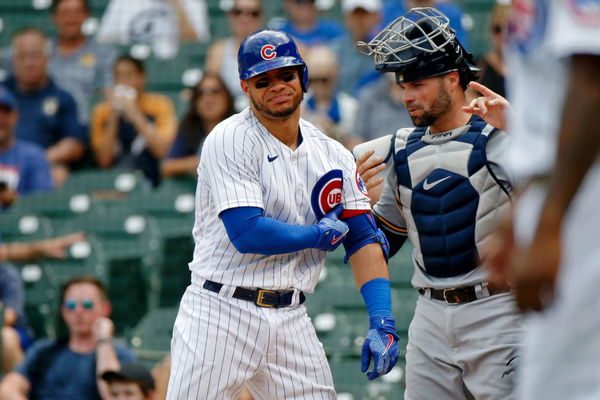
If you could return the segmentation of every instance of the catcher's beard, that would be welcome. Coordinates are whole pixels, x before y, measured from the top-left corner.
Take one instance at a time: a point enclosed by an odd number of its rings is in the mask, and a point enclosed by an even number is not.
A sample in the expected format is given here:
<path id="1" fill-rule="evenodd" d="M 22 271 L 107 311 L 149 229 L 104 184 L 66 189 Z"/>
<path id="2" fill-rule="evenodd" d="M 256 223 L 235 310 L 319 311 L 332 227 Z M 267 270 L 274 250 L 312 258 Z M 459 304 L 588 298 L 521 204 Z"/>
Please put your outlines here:
<path id="1" fill-rule="evenodd" d="M 419 116 L 411 117 L 413 124 L 417 127 L 426 127 L 432 125 L 442 115 L 449 109 L 451 104 L 451 100 L 450 96 L 448 92 L 443 85 L 440 85 L 437 98 L 433 101 L 431 105 L 429 110 L 423 110 L 423 113 Z"/>
<path id="2" fill-rule="evenodd" d="M 293 114 L 298 108 L 303 101 L 304 93 L 300 91 L 300 94 L 294 98 L 294 102 L 289 108 L 279 111 L 273 111 L 263 105 L 256 102 L 254 98 L 250 95 L 250 99 L 255 109 L 260 112 L 271 117 L 278 118 L 284 118 L 289 116 Z"/>

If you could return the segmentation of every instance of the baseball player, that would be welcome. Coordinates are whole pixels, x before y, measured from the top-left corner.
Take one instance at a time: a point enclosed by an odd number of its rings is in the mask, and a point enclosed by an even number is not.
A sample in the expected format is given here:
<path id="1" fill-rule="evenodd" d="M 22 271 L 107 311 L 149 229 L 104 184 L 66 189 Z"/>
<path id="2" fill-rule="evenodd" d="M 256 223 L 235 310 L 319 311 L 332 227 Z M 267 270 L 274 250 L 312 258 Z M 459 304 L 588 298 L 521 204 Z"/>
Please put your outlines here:
<path id="1" fill-rule="evenodd" d="M 403 88 L 403 100 L 416 127 L 400 129 L 393 135 L 362 146 L 363 150 L 370 146 L 388 160 L 389 169 L 381 197 L 374 207 L 375 218 L 390 240 L 390 254 L 394 254 L 408 237 L 413 245 L 413 260 L 415 267 L 412 283 L 420 295 L 410 327 L 406 358 L 406 399 L 510 399 L 514 395 L 513 370 L 520 340 L 520 319 L 513 297 L 507 286 L 493 286 L 487 283 L 487 271 L 484 267 L 484 245 L 501 212 L 508 207 L 512 190 L 509 178 L 500 161 L 509 143 L 508 135 L 469 111 L 485 114 L 476 104 L 470 106 L 464 91 L 477 76 L 472 57 L 457 40 L 446 16 L 432 8 L 415 8 L 393 22 L 368 43 L 359 44 L 365 53 L 373 55 L 377 70 L 394 73 L 398 84 Z M 381 158 L 374 157 L 365 162 L 372 152 L 366 152 L 358 161 L 360 171 L 377 171 Z M 370 180 L 370 173 L 362 176 Z"/>
<path id="2" fill-rule="evenodd" d="M 352 154 L 300 117 L 300 104 L 307 87 L 307 68 L 291 38 L 280 31 L 262 30 L 252 34 L 241 43 L 238 53 L 240 85 L 250 102 L 250 107 L 218 124 L 205 141 L 198 170 L 195 225 L 193 231 L 196 246 L 191 264 L 192 282 L 183 297 L 174 327 L 168 399 L 235 399 L 245 385 L 257 399 L 335 399 L 335 392 L 331 373 L 321 344 L 302 304 L 317 283 L 327 251 L 333 250 L 343 242 L 370 316 L 370 326 L 363 349 L 362 369 L 365 373 L 373 359 L 373 369 L 366 374 L 371 380 L 390 371 L 398 357 L 397 335 L 391 312 L 390 288 L 385 255 L 388 249 L 384 234 L 375 226 L 365 188 L 357 173 Z"/>
<path id="3" fill-rule="evenodd" d="M 522 189 L 513 211 L 514 232 L 509 224 L 504 231 L 504 243 L 499 243 L 492 258 L 500 266 L 513 257 L 517 262 L 512 271 L 500 270 L 499 280 L 510 278 L 514 281 L 519 305 L 525 310 L 545 309 L 543 313 L 530 313 L 525 320 L 524 345 L 519 367 L 519 399 L 600 399 L 600 347 L 598 301 L 597 295 L 600 282 L 600 258 L 598 212 L 600 201 L 600 166 L 598 160 L 600 138 L 600 1 L 578 1 L 550 0 L 546 1 L 515 1 L 508 57 L 511 75 L 507 85 L 515 111 L 510 126 L 514 141 L 509 164 Z"/>

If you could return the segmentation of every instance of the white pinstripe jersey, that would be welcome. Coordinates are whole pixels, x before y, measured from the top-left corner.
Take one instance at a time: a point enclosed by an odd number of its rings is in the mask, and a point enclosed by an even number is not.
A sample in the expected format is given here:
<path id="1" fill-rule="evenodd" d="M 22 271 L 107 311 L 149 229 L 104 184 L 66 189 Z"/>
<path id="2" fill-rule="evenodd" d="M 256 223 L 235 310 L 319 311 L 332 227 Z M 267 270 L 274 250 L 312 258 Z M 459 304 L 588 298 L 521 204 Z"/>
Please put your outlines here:
<path id="1" fill-rule="evenodd" d="M 198 170 L 198 184 L 196 194 L 196 217 L 193 233 L 195 244 L 194 257 L 190 265 L 192 275 L 228 285 L 281 290 L 294 288 L 311 293 L 317 283 L 326 253 L 315 249 L 309 249 L 287 254 L 269 256 L 253 254 L 241 254 L 233 246 L 218 215 L 226 209 L 237 207 L 258 207 L 264 210 L 264 216 L 286 223 L 298 225 L 312 225 L 318 220 L 311 204 L 311 195 L 320 178 L 332 170 L 339 170 L 343 176 L 342 193 L 333 191 L 331 200 L 335 203 L 341 201 L 344 206 L 344 215 L 352 215 L 354 211 L 370 210 L 368 197 L 361 190 L 353 157 L 341 144 L 327 137 L 311 124 L 301 119 L 300 130 L 303 140 L 296 150 L 291 149 L 269 133 L 248 108 L 218 124 L 205 141 Z"/>

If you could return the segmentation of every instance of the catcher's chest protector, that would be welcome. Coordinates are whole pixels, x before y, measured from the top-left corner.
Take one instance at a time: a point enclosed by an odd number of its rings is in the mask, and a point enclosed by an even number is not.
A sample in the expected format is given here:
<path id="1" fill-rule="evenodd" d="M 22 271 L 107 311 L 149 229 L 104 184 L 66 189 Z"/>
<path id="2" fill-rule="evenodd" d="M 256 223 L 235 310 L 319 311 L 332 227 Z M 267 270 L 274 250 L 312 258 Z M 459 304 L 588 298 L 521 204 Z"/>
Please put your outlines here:
<path id="1" fill-rule="evenodd" d="M 479 252 L 483 240 L 490 233 L 502 211 L 508 204 L 509 192 L 493 174 L 486 156 L 487 140 L 498 131 L 475 115 L 466 127 L 435 135 L 425 135 L 427 128 L 417 128 L 396 139 L 395 164 L 398 180 L 398 189 L 403 213 L 408 226 L 409 236 L 415 248 L 415 257 L 418 264 L 427 274 L 437 277 L 450 277 L 466 273 L 477 267 L 480 261 Z"/>

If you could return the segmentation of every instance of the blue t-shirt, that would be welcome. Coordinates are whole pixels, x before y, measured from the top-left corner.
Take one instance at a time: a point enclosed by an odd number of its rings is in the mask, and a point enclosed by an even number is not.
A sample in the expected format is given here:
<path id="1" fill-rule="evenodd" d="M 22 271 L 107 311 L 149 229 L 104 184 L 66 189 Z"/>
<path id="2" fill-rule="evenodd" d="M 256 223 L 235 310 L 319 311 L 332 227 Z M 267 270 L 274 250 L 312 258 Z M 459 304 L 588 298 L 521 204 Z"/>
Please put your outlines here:
<path id="1" fill-rule="evenodd" d="M 456 36 L 461 44 L 466 49 L 468 49 L 468 40 L 467 33 L 463 27 L 462 22 L 463 11 L 458 5 L 448 1 L 440 1 L 434 6 L 440 11 L 448 17 L 450 25 L 456 32 Z M 388 0 L 384 2 L 382 9 L 382 27 L 389 25 L 392 21 L 406 13 L 408 10 L 405 0 Z"/>
<path id="2" fill-rule="evenodd" d="M 334 39 L 342 36 L 345 32 L 344 27 L 337 22 L 325 19 L 319 19 L 313 28 L 307 31 L 302 31 L 298 29 L 289 21 L 284 22 L 281 26 L 275 26 L 274 28 L 285 32 L 302 44 L 306 46 L 311 46 L 328 43 Z"/>
<path id="3" fill-rule="evenodd" d="M 177 135 L 171 147 L 169 152 L 165 158 L 169 159 L 185 157 L 196 155 L 200 156 L 202 147 L 206 136 L 201 139 L 199 144 L 197 147 L 193 147 L 187 137 L 186 133 L 182 130 L 180 130 Z"/>
<path id="4" fill-rule="evenodd" d="M 57 400 L 101 400 L 96 383 L 96 358 L 95 353 L 81 354 L 71 351 L 66 344 L 49 339 L 42 339 L 35 342 L 28 350 L 23 361 L 15 368 L 16 372 L 27 378 L 31 386 L 30 399 Z M 121 364 L 135 361 L 135 356 L 131 350 L 115 343 L 115 351 Z M 41 372 L 35 368 L 42 368 Z"/>
<path id="5" fill-rule="evenodd" d="M 50 165 L 42 148 L 32 143 L 16 140 L 10 148 L 4 151 L 0 151 L 0 182 L 6 182 L 11 189 L 15 189 L 20 194 L 25 194 L 38 191 L 47 191 L 52 190 L 51 170 Z"/>
<path id="6" fill-rule="evenodd" d="M 85 144 L 89 141 L 87 132 L 79 121 L 76 104 L 72 96 L 60 88 L 49 78 L 46 87 L 33 92 L 25 92 L 18 89 L 15 79 L 11 77 L 5 83 L 6 87 L 13 93 L 17 100 L 19 117 L 15 130 L 15 136 L 19 139 L 34 143 L 45 149 L 57 143 L 64 138 L 71 137 L 76 139 Z"/>

